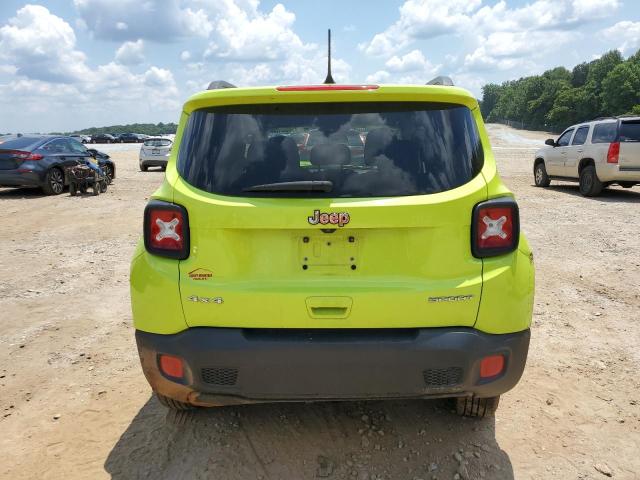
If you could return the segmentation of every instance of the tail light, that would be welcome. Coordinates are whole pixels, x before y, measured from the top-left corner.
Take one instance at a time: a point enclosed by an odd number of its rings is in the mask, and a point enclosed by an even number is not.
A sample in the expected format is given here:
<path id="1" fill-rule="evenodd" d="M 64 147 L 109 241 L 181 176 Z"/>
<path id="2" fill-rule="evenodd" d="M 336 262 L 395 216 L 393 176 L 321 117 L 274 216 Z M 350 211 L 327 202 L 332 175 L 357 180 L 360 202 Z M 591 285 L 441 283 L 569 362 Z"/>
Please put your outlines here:
<path id="1" fill-rule="evenodd" d="M 489 378 L 494 377 L 498 375 L 503 372 L 505 364 L 505 357 L 502 355 L 493 355 L 482 358 L 480 365 L 480 378 Z"/>
<path id="2" fill-rule="evenodd" d="M 159 357 L 159 362 L 160 370 L 167 376 L 179 379 L 182 379 L 184 376 L 184 371 L 183 362 L 181 358 L 173 355 L 161 354 Z"/>
<path id="3" fill-rule="evenodd" d="M 478 258 L 489 257 L 505 254 L 513 251 L 518 247 L 519 239 L 519 211 L 516 201 L 510 198 L 498 198 L 477 204 L 473 209 L 471 232 L 471 245 L 473 255 Z"/>
<path id="4" fill-rule="evenodd" d="M 45 157 L 43 155 L 26 151 L 14 150 L 7 150 L 2 153 L 11 155 L 15 158 L 25 161 L 35 161 L 40 160 Z"/>
<path id="5" fill-rule="evenodd" d="M 619 142 L 612 142 L 609 147 L 607 154 L 607 163 L 616 164 L 617 164 L 619 160 L 620 144 Z"/>
<path id="6" fill-rule="evenodd" d="M 188 217 L 186 209 L 179 205 L 156 200 L 153 200 L 147 204 L 144 214 L 144 241 L 146 250 L 153 254 L 170 258 L 183 260 L 189 256 L 190 243 Z"/>

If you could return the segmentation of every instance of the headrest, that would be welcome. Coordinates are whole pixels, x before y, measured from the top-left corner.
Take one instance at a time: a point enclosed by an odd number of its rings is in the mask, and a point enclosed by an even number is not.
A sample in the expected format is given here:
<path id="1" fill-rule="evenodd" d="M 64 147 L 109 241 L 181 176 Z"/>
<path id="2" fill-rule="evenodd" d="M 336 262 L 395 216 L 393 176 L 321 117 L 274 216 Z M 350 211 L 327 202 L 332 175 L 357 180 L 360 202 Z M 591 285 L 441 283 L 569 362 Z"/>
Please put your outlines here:
<path id="1" fill-rule="evenodd" d="M 393 131 L 388 127 L 380 127 L 369 132 L 366 137 L 365 144 L 364 153 L 365 165 L 373 165 L 377 156 L 382 155 L 387 147 L 393 141 Z"/>
<path id="2" fill-rule="evenodd" d="M 351 153 L 347 145 L 335 143 L 323 143 L 313 147 L 310 154 L 310 160 L 312 165 L 317 166 L 340 166 L 351 163 Z"/>

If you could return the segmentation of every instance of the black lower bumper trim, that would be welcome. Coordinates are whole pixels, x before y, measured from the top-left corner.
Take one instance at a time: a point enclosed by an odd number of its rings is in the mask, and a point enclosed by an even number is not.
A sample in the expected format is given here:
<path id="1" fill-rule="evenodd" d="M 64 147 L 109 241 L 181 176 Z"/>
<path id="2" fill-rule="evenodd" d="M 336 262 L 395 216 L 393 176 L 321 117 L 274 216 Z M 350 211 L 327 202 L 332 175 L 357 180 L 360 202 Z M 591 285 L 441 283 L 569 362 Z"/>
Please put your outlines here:
<path id="1" fill-rule="evenodd" d="M 509 391 L 519 380 L 525 367 L 530 335 L 529 330 L 508 334 L 490 335 L 471 328 L 433 328 L 398 330 L 329 330 L 315 331 L 293 330 L 250 330 L 227 328 L 197 327 L 170 336 L 137 331 L 136 337 L 144 371 L 154 390 L 177 400 L 206 404 L 226 404 L 265 401 L 395 398 L 422 398 L 470 395 L 481 397 L 490 397 Z M 180 381 L 163 376 L 158 367 L 158 355 L 163 353 L 181 357 L 185 364 L 185 377 Z M 487 355 L 505 355 L 505 370 L 492 379 L 480 379 L 480 361 Z"/>

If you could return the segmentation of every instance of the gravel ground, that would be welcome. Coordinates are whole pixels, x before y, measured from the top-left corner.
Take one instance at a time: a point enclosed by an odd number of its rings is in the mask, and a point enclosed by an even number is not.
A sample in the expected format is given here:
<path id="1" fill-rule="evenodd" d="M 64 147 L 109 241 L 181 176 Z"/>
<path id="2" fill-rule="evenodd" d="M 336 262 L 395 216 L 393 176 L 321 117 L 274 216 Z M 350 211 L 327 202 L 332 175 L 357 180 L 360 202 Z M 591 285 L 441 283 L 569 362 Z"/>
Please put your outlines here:
<path id="1" fill-rule="evenodd" d="M 637 375 L 640 365 L 640 235 L 640 189 L 624 190 L 615 186 L 596 199 L 581 198 L 576 185 L 554 183 L 547 190 L 532 187 L 532 154 L 547 136 L 491 124 L 489 128 L 502 177 L 520 201 L 522 224 L 536 255 L 537 288 L 529 363 L 519 386 L 504 396 L 495 419 L 471 420 L 455 417 L 447 401 L 412 401 L 258 405 L 207 410 L 185 415 L 169 415 L 152 396 L 139 367 L 129 309 L 128 263 L 141 229 L 142 212 L 148 196 L 161 183 L 162 173 L 137 171 L 137 145 L 121 146 L 110 151 L 118 167 L 118 177 L 107 193 L 98 197 L 44 197 L 34 191 L 0 189 L 0 222 L 5 228 L 0 240 L 0 445 L 2 478 L 150 478 L 291 479 L 310 478 L 355 479 L 554 478 L 569 479 L 640 478 L 640 382 Z"/>

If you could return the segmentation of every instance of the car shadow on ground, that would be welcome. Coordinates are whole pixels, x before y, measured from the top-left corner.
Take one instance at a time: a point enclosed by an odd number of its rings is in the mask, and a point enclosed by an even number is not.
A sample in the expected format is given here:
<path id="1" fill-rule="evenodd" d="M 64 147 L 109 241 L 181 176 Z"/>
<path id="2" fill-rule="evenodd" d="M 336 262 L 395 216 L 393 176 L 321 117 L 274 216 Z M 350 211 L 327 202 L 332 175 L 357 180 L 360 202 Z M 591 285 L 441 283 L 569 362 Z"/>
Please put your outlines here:
<path id="1" fill-rule="evenodd" d="M 38 198 L 48 196 L 39 188 L 23 187 L 25 188 L 0 188 L 0 199 L 5 198 L 17 198 L 21 197 L 28 198 Z"/>
<path id="2" fill-rule="evenodd" d="M 457 472 L 462 478 L 514 479 L 510 458 L 499 446 L 495 438 L 495 419 L 462 419 L 451 411 L 452 402 L 444 400 L 433 400 L 259 404 L 181 412 L 169 412 L 152 396 L 136 416 L 110 452 L 104 466 L 113 479 L 149 478 L 292 479 L 319 478 L 344 479 L 407 479 L 454 478 Z"/>
<path id="3" fill-rule="evenodd" d="M 624 189 L 620 187 L 615 187 L 603 189 L 601 194 L 596 197 L 584 197 L 585 200 L 609 203 L 640 203 L 640 186 L 627 189 Z M 558 185 L 550 185 L 547 189 L 582 197 L 577 184 L 560 184 Z"/>

